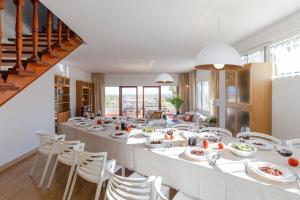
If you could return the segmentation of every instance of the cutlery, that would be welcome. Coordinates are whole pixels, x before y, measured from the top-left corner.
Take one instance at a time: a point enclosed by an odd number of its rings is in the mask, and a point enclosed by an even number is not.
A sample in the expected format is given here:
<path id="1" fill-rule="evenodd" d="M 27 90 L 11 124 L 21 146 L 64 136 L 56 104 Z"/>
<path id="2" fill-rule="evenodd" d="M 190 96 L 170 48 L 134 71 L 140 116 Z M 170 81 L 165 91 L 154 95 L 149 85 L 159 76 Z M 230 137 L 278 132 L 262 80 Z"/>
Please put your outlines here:
<path id="1" fill-rule="evenodd" d="M 246 159 L 244 162 L 244 167 L 246 175 L 247 174 L 249 173 L 248 168 L 248 161 Z"/>
<path id="2" fill-rule="evenodd" d="M 220 159 L 221 155 L 220 157 L 220 152 L 218 152 L 215 157 L 214 162 L 212 163 L 214 167 L 216 165 L 216 161 Z"/>
<path id="3" fill-rule="evenodd" d="M 213 163 L 216 157 L 216 155 L 213 155 L 211 160 L 209 164 L 212 166 L 213 166 Z"/>

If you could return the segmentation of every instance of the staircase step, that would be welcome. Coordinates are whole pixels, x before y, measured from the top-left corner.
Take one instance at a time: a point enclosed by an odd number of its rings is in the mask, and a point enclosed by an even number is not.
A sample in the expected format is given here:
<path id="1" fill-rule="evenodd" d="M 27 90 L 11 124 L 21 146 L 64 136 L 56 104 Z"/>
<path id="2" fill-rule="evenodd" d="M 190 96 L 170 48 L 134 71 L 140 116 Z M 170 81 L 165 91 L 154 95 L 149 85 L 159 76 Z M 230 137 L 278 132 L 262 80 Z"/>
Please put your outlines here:
<path id="1" fill-rule="evenodd" d="M 16 53 L 14 51 L 10 51 L 10 52 L 5 51 L 3 52 L 2 53 L 2 59 L 10 58 L 14 58 L 15 60 L 16 56 Z M 31 57 L 32 56 L 32 52 L 22 52 L 22 57 L 25 59 L 27 59 Z"/>
<path id="2" fill-rule="evenodd" d="M 15 44 L 2 44 L 2 50 L 5 51 L 16 51 L 16 49 Z M 31 46 L 23 46 L 23 49 L 21 50 L 26 51 L 33 51 L 33 47 Z M 41 52 L 46 48 L 44 47 L 38 47 L 38 51 Z"/>
<path id="3" fill-rule="evenodd" d="M 4 43 L 2 45 L 4 50 L 6 46 L 7 49 L 13 49 L 14 46 L 15 48 L 15 44 L 13 43 Z M 24 43 L 26 44 L 23 43 L 23 50 L 25 46 L 26 47 L 31 47 L 32 50 L 32 44 L 28 44 Z M 45 44 L 38 44 L 38 47 L 47 47 L 47 45 Z"/>
<path id="4" fill-rule="evenodd" d="M 31 41 L 32 42 L 33 41 L 32 37 L 23 37 L 23 43 L 26 41 Z M 41 37 L 43 38 L 39 37 L 39 42 L 47 42 L 47 38 Z M 8 41 L 14 42 L 17 40 L 14 38 L 9 38 Z M 57 38 L 52 38 L 52 42 L 56 42 L 57 40 Z"/>

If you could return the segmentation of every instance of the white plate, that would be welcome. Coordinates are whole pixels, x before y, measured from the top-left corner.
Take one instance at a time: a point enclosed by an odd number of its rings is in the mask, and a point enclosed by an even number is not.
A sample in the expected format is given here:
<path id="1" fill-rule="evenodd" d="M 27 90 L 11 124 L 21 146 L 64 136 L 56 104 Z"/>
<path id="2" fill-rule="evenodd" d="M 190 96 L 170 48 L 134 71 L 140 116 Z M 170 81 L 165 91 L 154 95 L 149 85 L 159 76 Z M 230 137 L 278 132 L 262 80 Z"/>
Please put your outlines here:
<path id="1" fill-rule="evenodd" d="M 129 137 L 131 135 L 126 131 L 117 131 L 113 133 L 112 136 L 114 138 L 125 139 Z M 120 132 L 122 135 L 119 135 Z"/>
<path id="2" fill-rule="evenodd" d="M 211 152 L 209 149 L 207 149 L 199 147 L 189 147 L 191 148 L 187 148 L 184 153 L 186 156 L 191 158 L 194 159 L 202 161 L 203 160 L 207 160 Z M 190 153 L 194 150 L 202 151 L 204 152 L 203 156 L 200 156 Z"/>
<path id="3" fill-rule="evenodd" d="M 153 140 L 150 139 L 146 141 L 145 144 L 147 146 L 151 148 L 162 148 L 167 147 L 167 143 L 162 140 L 164 139 L 151 139 Z M 159 141 L 162 143 L 158 144 L 152 144 L 150 143 L 154 141 Z"/>
<path id="4" fill-rule="evenodd" d="M 80 127 L 89 127 L 91 125 L 90 122 L 77 122 L 75 125 L 75 126 Z"/>
<path id="5" fill-rule="evenodd" d="M 257 152 L 257 148 L 254 146 L 249 144 L 243 143 L 229 143 L 228 146 L 231 151 L 235 154 L 239 156 L 246 157 L 251 157 L 253 155 Z M 232 147 L 232 145 L 234 145 L 235 144 L 243 144 L 251 146 L 253 149 L 253 151 L 248 151 L 250 152 L 244 151 L 242 151 Z"/>
<path id="6" fill-rule="evenodd" d="M 255 173 L 263 177 L 274 181 L 283 182 L 294 182 L 296 179 L 294 175 L 288 168 L 275 164 L 267 162 L 250 162 L 249 165 L 249 169 Z M 282 175 L 280 176 L 276 176 L 263 172 L 260 168 L 263 167 L 269 167 L 280 170 L 282 173 Z"/>
<path id="7" fill-rule="evenodd" d="M 68 119 L 68 122 L 76 121 L 79 122 L 80 121 L 81 122 L 85 120 L 85 118 L 83 117 L 75 117 Z"/>
<path id="8" fill-rule="evenodd" d="M 103 126 L 99 125 L 94 125 L 96 126 L 92 126 L 87 129 L 90 131 L 94 131 L 92 132 L 100 131 L 104 131 L 105 129 Z"/>
<path id="9" fill-rule="evenodd" d="M 217 133 L 209 132 L 202 132 L 197 135 L 202 139 L 206 139 L 211 142 L 216 142 L 221 141 L 223 137 L 219 135 L 215 134 Z M 215 141 L 211 140 L 210 138 L 214 138 L 217 140 Z"/>
<path id="10" fill-rule="evenodd" d="M 269 142 L 265 140 L 257 139 L 253 140 L 252 139 L 248 140 L 245 140 L 245 143 L 250 144 L 256 147 L 257 149 L 262 150 L 272 150 L 274 149 L 273 145 Z M 259 145 L 260 144 L 262 145 Z"/>

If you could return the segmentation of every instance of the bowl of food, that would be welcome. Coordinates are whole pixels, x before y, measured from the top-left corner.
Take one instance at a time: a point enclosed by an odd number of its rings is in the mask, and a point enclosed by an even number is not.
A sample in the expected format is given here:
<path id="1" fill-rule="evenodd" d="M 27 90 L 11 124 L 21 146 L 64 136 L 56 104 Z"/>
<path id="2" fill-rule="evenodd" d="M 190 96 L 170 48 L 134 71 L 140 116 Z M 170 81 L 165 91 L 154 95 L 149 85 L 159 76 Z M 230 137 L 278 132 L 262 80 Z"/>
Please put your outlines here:
<path id="1" fill-rule="evenodd" d="M 228 146 L 231 151 L 235 154 L 239 156 L 246 157 L 250 157 L 256 153 L 257 152 L 257 148 L 254 146 L 250 144 L 244 143 L 240 143 L 236 142 L 234 143 L 229 143 Z"/>
<path id="2" fill-rule="evenodd" d="M 143 129 L 142 127 L 142 132 L 144 136 L 149 137 L 155 133 L 156 131 L 156 129 L 154 128 L 148 127 L 144 127 Z"/>
<path id="3" fill-rule="evenodd" d="M 209 149 L 207 149 L 199 147 L 193 147 L 191 148 L 187 148 L 184 153 L 187 157 L 198 160 L 206 160 L 208 159 L 211 152 Z"/>
<path id="4" fill-rule="evenodd" d="M 159 138 L 154 138 L 152 139 L 148 139 L 145 143 L 146 146 L 153 148 L 162 148 L 166 146 L 166 144 L 163 139 Z"/>

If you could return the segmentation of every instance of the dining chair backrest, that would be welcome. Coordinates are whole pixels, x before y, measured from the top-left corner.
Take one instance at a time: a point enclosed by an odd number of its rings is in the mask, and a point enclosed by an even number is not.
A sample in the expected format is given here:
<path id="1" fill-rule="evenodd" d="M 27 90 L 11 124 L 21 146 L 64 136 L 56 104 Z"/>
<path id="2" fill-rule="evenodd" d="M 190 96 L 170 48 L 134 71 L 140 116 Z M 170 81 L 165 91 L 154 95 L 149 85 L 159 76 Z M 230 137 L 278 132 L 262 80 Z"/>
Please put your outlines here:
<path id="1" fill-rule="evenodd" d="M 105 200 L 125 200 L 129 199 L 140 200 L 157 200 L 157 196 L 155 182 L 156 178 L 153 176 L 142 178 L 131 178 L 119 176 L 114 174 L 110 173 L 110 176 L 108 184 L 106 191 Z"/>
<path id="2" fill-rule="evenodd" d="M 189 130 L 189 124 L 187 123 L 181 123 L 173 125 L 174 126 L 171 128 L 175 128 L 181 130 L 187 130 L 185 131 Z"/>
<path id="3" fill-rule="evenodd" d="M 250 138 L 255 139 L 261 139 L 273 142 L 275 144 L 279 144 L 280 142 L 281 141 L 277 138 L 263 133 L 253 132 L 241 132 L 236 135 L 236 138 L 247 138 L 247 136 L 250 136 Z"/>
<path id="4" fill-rule="evenodd" d="M 289 140 L 289 143 L 294 147 L 300 148 L 300 139 L 293 139 Z"/>
<path id="5" fill-rule="evenodd" d="M 89 181 L 96 183 L 102 182 L 106 167 L 107 156 L 107 152 L 91 153 L 93 152 L 80 152 L 78 153 L 77 166 L 77 170 L 78 174 Z"/>
<path id="6" fill-rule="evenodd" d="M 36 131 L 37 137 L 38 135 L 39 145 L 39 151 L 43 153 L 50 153 L 53 148 L 55 143 L 58 141 L 63 141 L 65 139 L 65 135 L 49 134 L 45 131 L 44 130 L 40 131 Z"/>
<path id="7" fill-rule="evenodd" d="M 218 132 L 226 135 L 232 137 L 232 135 L 231 131 L 228 130 L 223 128 L 215 127 L 205 127 L 203 128 L 202 129 L 201 127 L 200 132 Z"/>
<path id="8" fill-rule="evenodd" d="M 69 165 L 75 164 L 76 160 L 76 156 L 77 152 L 83 152 L 85 144 L 84 143 L 80 143 L 80 141 L 59 141 L 57 142 L 58 154 L 58 159 L 63 163 Z"/>

